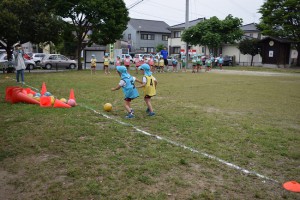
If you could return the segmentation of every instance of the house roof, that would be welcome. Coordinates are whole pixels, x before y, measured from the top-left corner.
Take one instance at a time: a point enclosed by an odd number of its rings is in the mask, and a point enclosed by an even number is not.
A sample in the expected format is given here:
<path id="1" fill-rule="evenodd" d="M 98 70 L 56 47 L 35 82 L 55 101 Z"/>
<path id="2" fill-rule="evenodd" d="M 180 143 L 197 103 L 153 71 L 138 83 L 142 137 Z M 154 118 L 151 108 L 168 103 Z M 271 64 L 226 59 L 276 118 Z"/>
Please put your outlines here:
<path id="1" fill-rule="evenodd" d="M 257 24 L 255 23 L 251 23 L 249 24 L 243 25 L 240 27 L 242 31 L 243 30 L 245 32 L 260 32 L 257 27 Z"/>
<path id="2" fill-rule="evenodd" d="M 204 18 L 200 18 L 190 21 L 189 22 L 188 27 L 194 26 L 200 22 L 204 21 L 206 19 Z M 181 23 L 181 24 L 174 25 L 169 28 L 170 29 L 185 29 L 185 23 Z"/>
<path id="3" fill-rule="evenodd" d="M 165 33 L 171 33 L 169 29 L 168 31 L 169 25 L 163 21 L 148 20 L 142 19 L 135 19 L 131 18 L 129 22 L 129 23 L 135 30 L 140 31 L 148 32 Z"/>
<path id="4" fill-rule="evenodd" d="M 266 40 L 273 40 L 277 41 L 281 43 L 293 43 L 293 41 L 283 38 L 280 38 L 269 36 L 264 38 L 259 42 L 262 42 Z"/>

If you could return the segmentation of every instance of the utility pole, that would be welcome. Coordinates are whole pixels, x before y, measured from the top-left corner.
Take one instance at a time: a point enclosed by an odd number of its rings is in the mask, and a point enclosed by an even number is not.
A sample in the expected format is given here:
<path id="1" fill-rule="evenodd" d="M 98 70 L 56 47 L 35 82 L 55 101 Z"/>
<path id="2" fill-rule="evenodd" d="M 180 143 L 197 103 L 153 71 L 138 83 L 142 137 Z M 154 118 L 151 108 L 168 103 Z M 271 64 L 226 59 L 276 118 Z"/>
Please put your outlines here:
<path id="1" fill-rule="evenodd" d="M 186 13 L 185 26 L 185 30 L 188 29 L 189 23 L 189 0 L 186 0 Z M 185 49 L 186 55 L 186 68 L 188 68 L 188 63 L 189 59 L 188 56 L 189 58 L 188 49 L 188 44 L 186 41 L 186 51 Z"/>

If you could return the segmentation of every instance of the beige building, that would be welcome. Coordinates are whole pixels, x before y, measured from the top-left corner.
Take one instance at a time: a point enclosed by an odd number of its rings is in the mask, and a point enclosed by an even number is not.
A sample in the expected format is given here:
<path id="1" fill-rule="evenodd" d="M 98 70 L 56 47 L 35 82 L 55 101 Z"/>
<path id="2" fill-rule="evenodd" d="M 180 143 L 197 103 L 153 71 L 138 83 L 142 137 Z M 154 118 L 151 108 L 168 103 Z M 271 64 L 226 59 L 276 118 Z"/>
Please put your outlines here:
<path id="1" fill-rule="evenodd" d="M 185 22 L 180 24 L 176 25 L 170 27 L 169 30 L 171 30 L 171 36 L 168 41 L 169 54 L 176 54 L 185 53 L 186 43 L 181 40 L 181 35 L 185 28 Z M 249 66 L 251 62 L 251 55 L 243 55 L 237 47 L 237 44 L 225 44 L 221 46 L 221 51 L 224 56 L 233 56 L 236 64 Z M 262 39 L 262 36 L 260 32 L 256 27 L 255 23 L 244 25 L 240 27 L 244 32 L 244 37 L 249 38 L 253 38 Z M 209 48 L 205 46 L 201 46 L 190 46 L 190 50 L 189 54 L 201 54 L 210 55 Z M 262 59 L 260 55 L 255 55 L 253 61 L 253 65 L 261 65 Z M 196 24 L 205 20 L 205 18 L 200 18 L 189 22 L 189 27 L 196 25 Z"/>
<path id="2" fill-rule="evenodd" d="M 240 50 L 237 48 L 237 44 L 226 44 L 222 45 L 222 53 L 223 55 L 234 56 L 235 58 L 235 63 L 242 66 L 248 66 L 251 64 L 251 60 L 252 56 L 247 54 L 245 55 L 241 54 Z M 251 24 L 244 25 L 240 28 L 244 31 L 244 38 L 249 38 L 249 39 L 253 38 L 262 39 L 262 36 L 260 32 L 256 27 L 256 25 L 255 23 L 251 23 Z M 262 57 L 258 54 L 253 57 L 253 65 L 256 66 L 261 66 L 262 64 Z"/>

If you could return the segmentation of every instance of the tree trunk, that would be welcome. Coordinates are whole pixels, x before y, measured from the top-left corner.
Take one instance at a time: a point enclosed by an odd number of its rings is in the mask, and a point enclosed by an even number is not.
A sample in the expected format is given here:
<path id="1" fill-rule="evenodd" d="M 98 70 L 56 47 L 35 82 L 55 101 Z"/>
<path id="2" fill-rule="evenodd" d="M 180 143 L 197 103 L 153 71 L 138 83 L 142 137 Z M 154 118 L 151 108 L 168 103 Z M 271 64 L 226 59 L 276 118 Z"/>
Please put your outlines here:
<path id="1" fill-rule="evenodd" d="M 252 54 L 251 56 L 251 62 L 250 66 L 254 65 L 253 64 L 253 60 L 254 56 Z"/>
<path id="2" fill-rule="evenodd" d="M 79 43 L 78 41 L 77 50 L 77 56 L 78 70 L 82 70 L 81 56 L 82 46 L 82 41 L 80 41 Z"/>
<path id="3" fill-rule="evenodd" d="M 300 67 L 300 44 L 299 42 L 296 46 L 296 49 L 298 53 L 297 62 L 297 66 Z"/>

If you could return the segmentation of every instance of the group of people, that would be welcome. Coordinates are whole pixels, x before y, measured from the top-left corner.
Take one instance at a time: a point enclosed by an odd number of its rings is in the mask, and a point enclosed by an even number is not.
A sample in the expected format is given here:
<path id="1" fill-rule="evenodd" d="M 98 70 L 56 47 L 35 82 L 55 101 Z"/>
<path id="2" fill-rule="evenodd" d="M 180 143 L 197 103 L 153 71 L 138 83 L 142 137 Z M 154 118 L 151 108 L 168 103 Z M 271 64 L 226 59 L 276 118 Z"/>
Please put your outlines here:
<path id="1" fill-rule="evenodd" d="M 213 66 L 217 65 L 218 66 L 219 66 L 222 71 L 223 69 L 223 64 L 224 60 L 222 54 L 220 54 L 220 56 L 216 58 L 212 55 L 214 54 L 210 54 L 210 58 L 209 56 L 205 56 L 200 54 L 201 55 L 194 55 L 192 58 L 192 73 L 195 73 L 202 69 L 202 67 L 205 67 L 205 72 L 207 72 L 211 70 Z"/>
<path id="2" fill-rule="evenodd" d="M 140 66 L 144 64 L 148 64 L 152 73 L 164 73 L 165 71 L 169 71 L 168 57 L 168 53 L 165 49 L 160 52 L 160 55 L 156 55 L 154 56 L 150 54 L 149 59 L 145 54 L 141 59 L 138 54 L 134 58 L 133 62 L 134 62 L 136 74 L 138 74 L 138 70 Z M 211 53 L 209 57 L 202 54 L 192 56 L 192 73 L 198 72 L 203 68 L 205 68 L 205 73 L 211 70 L 213 66 L 218 66 L 223 71 L 223 64 L 224 60 L 221 53 L 219 57 L 215 57 Z M 186 72 L 186 56 L 181 56 L 181 58 L 177 60 L 174 56 L 171 61 L 172 68 L 172 72 L 178 72 L 178 63 L 181 62 L 182 72 Z M 120 55 L 118 56 L 115 62 L 115 67 L 123 65 L 127 68 L 129 72 L 131 63 L 129 54 L 127 54 L 122 62 Z M 110 60 L 107 53 L 104 57 L 104 70 L 105 74 L 109 74 L 109 64 Z M 94 55 L 92 55 L 91 65 L 92 73 L 95 73 L 96 64 L 96 60 Z"/>
<path id="3" fill-rule="evenodd" d="M 124 95 L 124 105 L 127 112 L 126 118 L 133 118 L 134 116 L 134 109 L 132 109 L 131 105 L 131 101 L 136 98 L 139 97 L 139 93 L 137 89 L 138 88 L 143 88 L 144 92 L 144 100 L 147 106 L 146 113 L 150 116 L 154 116 L 155 114 L 151 102 L 151 98 L 156 95 L 157 80 L 156 79 L 152 74 L 150 67 L 148 64 L 145 63 L 138 67 L 139 68 L 137 69 L 142 71 L 144 75 L 142 79 L 142 81 L 133 76 L 131 76 L 128 72 L 127 67 L 123 66 L 117 66 L 116 69 L 121 79 L 116 87 L 110 89 L 113 91 L 118 90 L 122 88 Z M 141 85 L 135 86 L 135 82 L 141 83 L 139 84 Z"/>

